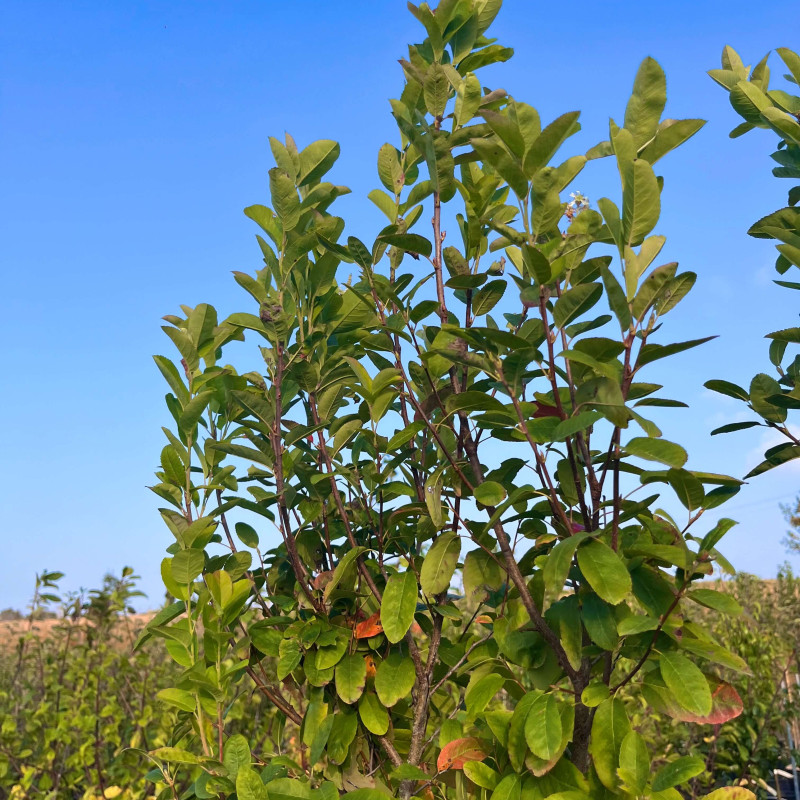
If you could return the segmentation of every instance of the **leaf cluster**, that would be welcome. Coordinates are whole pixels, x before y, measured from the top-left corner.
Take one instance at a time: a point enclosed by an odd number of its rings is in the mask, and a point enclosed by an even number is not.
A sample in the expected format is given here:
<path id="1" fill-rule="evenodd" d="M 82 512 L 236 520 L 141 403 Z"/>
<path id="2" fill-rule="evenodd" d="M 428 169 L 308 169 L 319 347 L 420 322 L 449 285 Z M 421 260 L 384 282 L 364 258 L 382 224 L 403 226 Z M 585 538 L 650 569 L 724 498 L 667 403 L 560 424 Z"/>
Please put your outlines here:
<path id="1" fill-rule="evenodd" d="M 778 431 L 784 440 L 766 451 L 762 462 L 749 472 L 746 478 L 755 477 L 800 456 L 800 440 L 792 430 L 788 420 L 790 411 L 800 408 L 800 354 L 787 355 L 787 347 L 800 343 L 800 328 L 791 327 L 769 333 L 769 360 L 778 377 L 765 373 L 756 374 L 747 389 L 725 380 L 711 380 L 704 385 L 711 390 L 744 402 L 759 419 L 731 423 L 716 429 L 713 434 L 726 433 L 759 426 Z M 738 52 L 727 46 L 723 49 L 721 69 L 710 70 L 709 75 L 729 92 L 731 106 L 745 120 L 730 133 L 732 139 L 757 128 L 769 130 L 778 136 L 778 146 L 770 156 L 778 165 L 771 170 L 776 177 L 800 180 L 800 96 L 778 89 L 769 89 L 770 71 L 767 54 L 752 70 L 745 66 Z M 758 220 L 748 231 L 752 237 L 779 241 L 776 271 L 782 276 L 793 267 L 800 267 L 800 187 L 799 183 L 789 190 L 786 206 Z M 800 55 L 787 48 L 776 48 L 788 72 L 784 77 L 793 86 L 800 84 Z M 800 289 L 800 283 L 780 279 L 774 283 L 791 290 Z"/>

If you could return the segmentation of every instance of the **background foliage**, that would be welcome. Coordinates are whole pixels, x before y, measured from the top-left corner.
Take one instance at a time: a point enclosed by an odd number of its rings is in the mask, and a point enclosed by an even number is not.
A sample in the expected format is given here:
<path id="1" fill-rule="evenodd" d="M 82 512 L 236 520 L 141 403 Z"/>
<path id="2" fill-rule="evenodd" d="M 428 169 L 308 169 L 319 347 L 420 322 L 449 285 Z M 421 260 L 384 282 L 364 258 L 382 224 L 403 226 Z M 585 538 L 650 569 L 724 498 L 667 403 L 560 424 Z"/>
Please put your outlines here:
<path id="1" fill-rule="evenodd" d="M 108 797 L 140 798 L 146 796 L 147 782 L 141 761 L 125 748 L 158 746 L 175 723 L 173 712 L 154 701 L 158 687 L 174 678 L 175 669 L 156 648 L 146 647 L 134 656 L 130 653 L 137 632 L 129 617 L 129 603 L 136 595 L 133 571 L 126 567 L 118 579 L 108 575 L 100 589 L 64 598 L 59 619 L 47 618 L 43 613 L 49 605 L 61 602 L 57 593 L 61 573 L 45 572 L 37 577 L 36 590 L 27 619 L 4 631 L 0 643 L 0 788 L 6 790 L 1 796 L 12 798 L 95 798 L 108 791 Z"/>

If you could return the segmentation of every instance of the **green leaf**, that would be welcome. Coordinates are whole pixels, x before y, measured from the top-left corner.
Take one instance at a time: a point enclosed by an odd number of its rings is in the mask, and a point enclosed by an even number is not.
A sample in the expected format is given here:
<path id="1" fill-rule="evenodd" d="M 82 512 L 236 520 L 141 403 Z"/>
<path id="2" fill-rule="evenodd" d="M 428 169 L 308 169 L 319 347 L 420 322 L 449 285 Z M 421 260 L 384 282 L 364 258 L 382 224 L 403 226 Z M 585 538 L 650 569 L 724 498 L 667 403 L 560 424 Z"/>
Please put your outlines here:
<path id="1" fill-rule="evenodd" d="M 563 327 L 595 305 L 602 295 L 603 289 L 602 284 L 592 283 L 577 285 L 563 293 L 554 306 L 553 316 L 555 323 L 558 327 Z"/>
<path id="2" fill-rule="evenodd" d="M 567 138 L 578 131 L 580 127 L 578 120 L 581 112 L 568 112 L 550 123 L 533 142 L 525 154 L 523 161 L 523 167 L 526 176 L 532 177 L 538 170 L 547 165 Z"/>
<path id="3" fill-rule="evenodd" d="M 582 620 L 590 639 L 601 648 L 610 651 L 615 649 L 619 641 L 615 616 L 612 606 L 605 602 L 594 592 L 584 597 L 582 601 Z"/>
<path id="4" fill-rule="evenodd" d="M 190 400 L 183 408 L 179 421 L 179 426 L 182 432 L 188 434 L 192 432 L 206 409 L 214 394 L 210 389 L 199 393 Z"/>
<path id="5" fill-rule="evenodd" d="M 355 569 L 355 560 L 368 549 L 362 546 L 348 550 L 337 565 L 331 578 L 324 591 L 324 596 L 327 601 L 331 594 L 351 569 Z"/>
<path id="6" fill-rule="evenodd" d="M 402 573 L 394 574 L 389 577 L 382 599 L 380 612 L 382 625 L 387 639 L 392 643 L 396 643 L 403 639 L 414 620 L 418 594 L 418 586 L 415 574 L 410 569 Z"/>
<path id="7" fill-rule="evenodd" d="M 431 597 L 448 589 L 459 558 L 461 545 L 459 536 L 452 532 L 448 532 L 439 536 L 426 555 L 420 573 L 420 585 L 423 591 L 427 596 Z"/>
<path id="8" fill-rule="evenodd" d="M 366 662 L 362 654 L 346 655 L 335 668 L 335 683 L 338 696 L 346 703 L 351 704 L 356 702 L 361 696 L 364 690 L 366 682 Z"/>
<path id="9" fill-rule="evenodd" d="M 464 764 L 463 771 L 467 778 L 479 787 L 490 790 L 494 789 L 500 781 L 500 775 L 488 765 L 479 761 L 469 761 Z"/>
<path id="10" fill-rule="evenodd" d="M 490 554 L 480 548 L 467 552 L 462 573 L 465 592 L 469 597 L 482 588 L 490 591 L 499 589 L 503 584 L 505 574 L 500 564 L 501 556 Z"/>
<path id="11" fill-rule="evenodd" d="M 269 800 L 267 789 L 256 771 L 248 766 L 240 768 L 236 777 L 236 791 L 238 800 Z"/>
<path id="12" fill-rule="evenodd" d="M 747 421 L 749 422 L 732 423 L 721 426 L 711 431 L 710 435 L 715 435 L 733 432 L 753 427 L 760 426 L 762 423 L 755 421 Z"/>
<path id="13" fill-rule="evenodd" d="M 610 547 L 600 540 L 591 540 L 578 549 L 577 557 L 578 565 L 589 583 L 598 596 L 614 606 L 619 603 L 631 592 L 632 586 L 630 574 L 621 559 Z"/>
<path id="14" fill-rule="evenodd" d="M 173 747 L 159 747 L 148 753 L 155 758 L 170 763 L 195 764 L 201 763 L 202 759 L 198 755 L 182 749 Z"/>
<path id="15" fill-rule="evenodd" d="M 484 118 L 491 129 L 503 142 L 511 153 L 518 158 L 522 157 L 525 145 L 519 127 L 514 119 L 508 114 L 504 114 L 490 109 L 482 109 L 481 114 Z"/>
<path id="16" fill-rule="evenodd" d="M 490 800 L 520 800 L 522 783 L 519 775 L 511 774 L 502 778 L 490 795 Z"/>
<path id="17" fill-rule="evenodd" d="M 519 160 L 512 156 L 499 142 L 498 138 L 487 139 L 472 139 L 472 146 L 481 161 L 491 165 L 508 184 L 518 197 L 526 197 L 529 190 L 529 185 L 523 173 Z"/>
<path id="18" fill-rule="evenodd" d="M 173 362 L 163 356 L 155 355 L 153 358 L 161 373 L 164 378 L 181 403 L 188 399 L 189 395 L 189 391 L 179 373 Z"/>
<path id="19" fill-rule="evenodd" d="M 472 310 L 475 316 L 480 316 L 487 313 L 499 302 L 506 290 L 507 284 L 505 280 L 498 279 L 489 282 L 481 288 L 473 295 L 472 306 Z"/>
<path id="20" fill-rule="evenodd" d="M 709 550 L 715 547 L 718 543 L 731 528 L 737 524 L 733 519 L 723 518 L 718 521 L 714 527 L 702 540 L 700 546 L 701 550 Z"/>
<path id="21" fill-rule="evenodd" d="M 296 779 L 288 778 L 278 778 L 270 781 L 268 786 L 269 800 L 310 800 L 311 796 L 311 786 L 307 783 Z"/>
<path id="22" fill-rule="evenodd" d="M 156 696 L 159 700 L 187 712 L 194 712 L 196 707 L 196 701 L 195 697 L 190 691 L 173 688 L 167 688 L 159 691 Z"/>
<path id="23" fill-rule="evenodd" d="M 592 734 L 589 748 L 598 777 L 603 785 L 612 791 L 616 789 L 619 784 L 617 773 L 622 742 L 631 730 L 629 722 L 622 699 L 612 698 L 600 704 L 596 710 L 592 726 Z"/>
<path id="24" fill-rule="evenodd" d="M 790 239 L 800 231 L 800 208 L 785 207 L 760 219 L 749 229 L 748 234 L 756 238 L 777 239 L 783 240 Z"/>
<path id="25" fill-rule="evenodd" d="M 285 638 L 280 642 L 279 649 L 279 657 L 277 665 L 277 673 L 278 679 L 282 681 L 299 666 L 302 658 L 302 654 L 299 641 L 293 638 Z M 331 666 L 339 661 L 346 648 L 346 641 L 341 648 L 332 664 L 322 663 L 322 650 L 318 651 L 317 656 L 317 662 L 316 666 L 321 669 Z"/>
<path id="26" fill-rule="evenodd" d="M 185 603 L 181 601 L 176 601 L 162 609 L 152 618 L 138 636 L 133 649 L 135 653 L 143 644 L 153 636 L 153 631 L 162 625 L 165 625 L 184 613 L 186 609 Z M 168 567 L 170 563 L 170 559 L 164 559 Z"/>
<path id="27" fill-rule="evenodd" d="M 384 186 L 395 195 L 398 195 L 403 187 L 405 178 L 398 151 L 393 145 L 386 143 L 379 148 L 377 169 L 379 177 Z"/>
<path id="28" fill-rule="evenodd" d="M 796 52 L 784 47 L 777 47 L 776 51 L 785 63 L 796 83 L 800 85 L 800 57 Z"/>
<path id="29" fill-rule="evenodd" d="M 441 117 L 446 109 L 451 87 L 448 77 L 444 69 L 440 64 L 434 63 L 428 69 L 426 73 L 423 88 L 426 109 L 433 117 Z"/>
<path id="30" fill-rule="evenodd" d="M 543 612 L 560 596 L 564 589 L 565 584 L 575 551 L 583 539 L 579 536 L 572 536 L 557 543 L 549 553 L 542 572 L 545 590 L 543 608 Z"/>
<path id="31" fill-rule="evenodd" d="M 294 181 L 288 174 L 279 168 L 274 168 L 269 170 L 270 189 L 273 206 L 286 232 L 295 228 L 299 221 L 301 211 L 300 200 L 298 196 Z"/>
<path id="32" fill-rule="evenodd" d="M 180 550 L 172 559 L 170 563 L 170 571 L 173 578 L 178 584 L 185 586 L 190 584 L 202 573 L 205 562 L 205 556 L 203 551 L 199 550 Z"/>
<path id="33" fill-rule="evenodd" d="M 378 736 L 383 736 L 388 732 L 389 726 L 389 716 L 387 711 L 381 704 L 377 696 L 372 693 L 366 693 L 361 698 L 358 704 L 358 711 L 360 719 L 367 730 Z"/>
<path id="34" fill-rule="evenodd" d="M 684 469 L 673 469 L 667 471 L 667 479 L 681 502 L 690 512 L 702 507 L 705 496 L 703 485 L 692 473 Z"/>
<path id="35" fill-rule="evenodd" d="M 653 229 L 658 221 L 661 209 L 659 185 L 651 165 L 643 159 L 635 159 L 629 169 L 629 174 L 624 182 L 623 196 L 622 225 L 625 244 L 631 247 L 638 246 Z"/>
<path id="36" fill-rule="evenodd" d="M 347 757 L 351 743 L 355 737 L 358 729 L 358 715 L 354 712 L 337 712 L 333 717 L 333 723 L 328 737 L 327 748 L 328 759 L 337 765 L 343 763 Z"/>
<path id="37" fill-rule="evenodd" d="M 729 97 L 732 106 L 747 122 L 764 127 L 761 118 L 761 112 L 772 106 L 771 102 L 759 88 L 749 81 L 741 80 L 731 89 Z"/>
<path id="38" fill-rule="evenodd" d="M 691 590 L 686 596 L 704 606 L 732 616 L 739 616 L 742 612 L 742 607 L 731 594 L 710 589 L 700 589 Z"/>
<path id="39" fill-rule="evenodd" d="M 652 139 L 655 134 L 666 103 L 666 80 L 663 69 L 653 58 L 648 57 L 641 63 L 636 76 L 631 97 L 625 110 L 624 126 L 632 135 L 637 147 L 641 147 Z"/>
<path id="40" fill-rule="evenodd" d="M 368 270 L 371 268 L 373 260 L 372 254 L 363 242 L 356 237 L 350 236 L 347 240 L 348 251 L 352 256 L 355 262 L 360 265 L 363 269 Z"/>
<path id="41" fill-rule="evenodd" d="M 675 468 L 680 468 L 685 464 L 688 458 L 688 454 L 681 446 L 663 439 L 657 439 L 649 437 L 635 437 L 627 442 L 624 446 L 624 450 L 630 455 L 644 459 L 659 462 Z"/>
<path id="42" fill-rule="evenodd" d="M 232 780 L 236 779 L 239 769 L 243 767 L 249 767 L 252 759 L 249 745 L 247 739 L 241 734 L 235 734 L 227 739 L 224 745 L 224 750 L 223 763 L 228 771 L 228 775 Z"/>
<path id="43" fill-rule="evenodd" d="M 397 207 L 394 200 L 388 195 L 380 189 L 373 189 L 368 193 L 368 197 L 387 217 L 391 223 L 395 223 L 397 219 Z"/>
<path id="44" fill-rule="evenodd" d="M 416 679 L 416 674 L 413 661 L 408 657 L 396 652 L 391 654 L 378 665 L 375 677 L 375 689 L 381 703 L 387 707 L 392 707 L 402 699 L 410 696 Z M 414 596 L 416 604 L 416 592 Z"/>
<path id="45" fill-rule="evenodd" d="M 581 702 L 589 708 L 595 708 L 610 697 L 609 687 L 598 680 L 589 684 L 583 691 L 581 695 Z"/>
<path id="46" fill-rule="evenodd" d="M 518 701 L 511 717 L 508 732 L 508 740 L 507 749 L 511 766 L 515 771 L 520 772 L 523 768 L 528 748 L 525 735 L 525 730 L 528 713 L 536 699 L 542 695 L 542 691 L 534 690 L 526 694 Z"/>
<path id="47" fill-rule="evenodd" d="M 486 506 L 497 506 L 506 498 L 507 494 L 506 490 L 501 484 L 494 481 L 485 481 L 474 488 L 474 495 L 476 500 Z"/>
<path id="48" fill-rule="evenodd" d="M 251 548 L 258 548 L 259 544 L 259 538 L 257 532 L 249 524 L 242 522 L 236 522 L 235 529 L 237 536 L 244 545 Z"/>
<path id="49" fill-rule="evenodd" d="M 780 384 L 772 377 L 764 373 L 760 373 L 754 377 L 749 387 L 750 401 L 754 411 L 767 421 L 780 423 L 785 421 L 787 416 L 787 410 L 772 404 L 768 398 L 781 393 Z"/>
<path id="50" fill-rule="evenodd" d="M 644 794 L 650 775 L 651 763 L 646 743 L 641 735 L 631 730 L 622 741 L 620 749 L 618 774 L 628 788 L 637 796 Z"/>
<path id="51" fill-rule="evenodd" d="M 562 726 L 558 702 L 551 692 L 538 697 L 532 705 L 525 722 L 525 738 L 532 754 L 549 761 L 559 750 L 562 738 Z"/>
<path id="52" fill-rule="evenodd" d="M 661 124 L 655 137 L 638 155 L 652 165 L 665 155 L 688 140 L 703 127 L 706 121 L 699 119 L 687 119 L 683 120 L 664 120 Z"/>
<path id="53" fill-rule="evenodd" d="M 800 447 L 788 443 L 788 442 L 769 449 L 765 454 L 768 457 L 747 474 L 743 477 L 746 480 L 761 474 L 794 459 L 800 458 Z"/>
<path id="54" fill-rule="evenodd" d="M 426 780 L 430 777 L 420 768 L 410 764 L 405 763 L 392 770 L 390 777 L 395 782 L 400 782 L 406 780 Z"/>
<path id="55" fill-rule="evenodd" d="M 490 674 L 481 678 L 473 685 L 468 688 L 465 697 L 466 706 L 469 719 L 475 719 L 477 715 L 482 713 L 491 700 L 495 695 L 503 686 L 506 680 L 503 675 L 495 674 Z"/>
<path id="56" fill-rule="evenodd" d="M 340 155 L 340 147 L 337 142 L 330 140 L 319 140 L 309 145 L 299 153 L 300 172 L 298 186 L 304 186 L 317 181 L 328 172 Z"/>
<path id="57" fill-rule="evenodd" d="M 481 98 L 481 89 L 480 80 L 472 73 L 468 73 L 457 88 L 454 113 L 456 122 L 459 126 L 463 126 L 472 119 L 480 106 Z"/>
<path id="58" fill-rule="evenodd" d="M 652 786 L 653 791 L 658 792 L 683 783 L 705 771 L 705 760 L 699 756 L 682 756 L 662 767 L 656 772 Z"/>
<path id="59" fill-rule="evenodd" d="M 417 234 L 408 233 L 402 234 L 386 234 L 380 237 L 380 240 L 407 252 L 416 253 L 428 257 L 432 254 L 432 245 L 430 241 L 424 237 Z"/>
<path id="60" fill-rule="evenodd" d="M 627 330 L 630 326 L 632 319 L 629 305 L 626 299 L 626 294 L 616 278 L 606 265 L 601 268 L 601 274 L 606 291 L 609 306 L 616 316 L 622 331 Z"/>
<path id="61" fill-rule="evenodd" d="M 587 429 L 600 419 L 602 415 L 595 411 L 586 411 L 577 414 L 564 420 L 556 426 L 553 435 L 555 440 L 563 440 Z"/>
<path id="62" fill-rule="evenodd" d="M 667 652 L 660 655 L 659 662 L 661 674 L 667 687 L 681 706 L 692 713 L 702 716 L 706 716 L 710 713 L 712 705 L 712 698 L 707 679 L 696 665 L 683 655 L 673 652 Z"/>
<path id="63" fill-rule="evenodd" d="M 710 390 L 733 398 L 745 401 L 749 401 L 749 395 L 747 391 L 741 387 L 728 381 L 715 379 L 705 382 L 704 386 Z"/>

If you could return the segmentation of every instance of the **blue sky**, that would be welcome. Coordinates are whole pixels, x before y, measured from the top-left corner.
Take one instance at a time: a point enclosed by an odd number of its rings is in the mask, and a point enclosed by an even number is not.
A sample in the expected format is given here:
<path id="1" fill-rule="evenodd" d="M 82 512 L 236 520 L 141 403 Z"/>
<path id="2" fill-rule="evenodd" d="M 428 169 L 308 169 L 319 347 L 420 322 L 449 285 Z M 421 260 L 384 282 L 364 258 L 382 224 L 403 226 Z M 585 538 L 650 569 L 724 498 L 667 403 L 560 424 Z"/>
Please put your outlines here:
<path id="1" fill-rule="evenodd" d="M 24 605 L 37 570 L 63 569 L 67 588 L 96 586 L 104 571 L 134 565 L 154 605 L 162 595 L 157 569 L 169 536 L 157 515 L 157 499 L 146 490 L 163 443 L 160 426 L 168 423 L 163 386 L 150 354 L 170 353 L 159 320 L 183 303 L 213 302 L 223 314 L 250 308 L 229 272 L 258 268 L 253 224 L 241 214 L 242 207 L 267 200 L 268 136 L 290 131 L 302 146 L 318 137 L 340 140 L 343 154 L 332 176 L 354 190 L 338 206 L 352 233 L 368 239 L 384 223 L 365 195 L 377 185 L 374 164 L 381 143 L 396 140 L 387 100 L 400 92 L 405 44 L 419 38 L 416 22 L 399 0 L 337 2 L 46 2 L 6 0 L 0 15 L 0 253 L 5 414 L 0 479 L 4 488 L 0 607 Z M 667 71 L 670 117 L 705 117 L 710 123 L 688 144 L 662 163 L 666 182 L 659 232 L 668 236 L 666 257 L 699 274 L 696 290 L 670 317 L 665 341 L 719 334 L 721 339 L 678 358 L 659 377 L 671 396 L 687 400 L 692 408 L 659 417 L 667 437 L 690 446 L 691 467 L 742 475 L 756 462 L 765 438 L 749 432 L 711 439 L 708 430 L 738 417 L 741 407 L 701 388 L 710 376 L 745 382 L 768 365 L 763 333 L 796 324 L 796 297 L 772 284 L 773 247 L 744 235 L 752 221 L 783 204 L 788 184 L 770 177 L 772 136 L 758 132 L 732 142 L 726 134 L 737 123 L 726 96 L 705 74 L 728 42 L 751 64 L 774 46 L 799 47 L 800 9 L 783 3 L 780 12 L 763 16 L 751 2 L 672 2 L 656 8 L 637 2 L 549 4 L 507 0 L 492 32 L 517 52 L 510 63 L 485 71 L 482 79 L 537 107 L 544 120 L 580 108 L 584 129 L 574 141 L 586 148 L 605 137 L 609 115 L 620 119 L 641 58 L 652 54 Z M 723 511 L 741 521 L 723 548 L 738 568 L 769 576 L 784 558 L 781 502 L 789 502 L 800 489 L 800 464 L 769 473 L 748 486 Z M 607 165 L 596 165 L 576 185 L 592 199 L 618 191 Z"/>

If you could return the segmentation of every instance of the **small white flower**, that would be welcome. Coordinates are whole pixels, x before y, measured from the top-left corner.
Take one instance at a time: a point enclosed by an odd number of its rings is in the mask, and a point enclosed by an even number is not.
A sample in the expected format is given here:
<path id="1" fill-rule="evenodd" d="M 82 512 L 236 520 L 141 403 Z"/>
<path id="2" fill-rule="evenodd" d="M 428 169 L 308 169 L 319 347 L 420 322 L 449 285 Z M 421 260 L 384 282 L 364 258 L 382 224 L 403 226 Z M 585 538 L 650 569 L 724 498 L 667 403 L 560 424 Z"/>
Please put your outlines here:
<path id="1" fill-rule="evenodd" d="M 590 203 L 589 198 L 578 192 L 571 192 L 570 194 L 571 200 L 568 205 L 571 208 L 575 210 L 582 210 L 589 207 Z"/>

